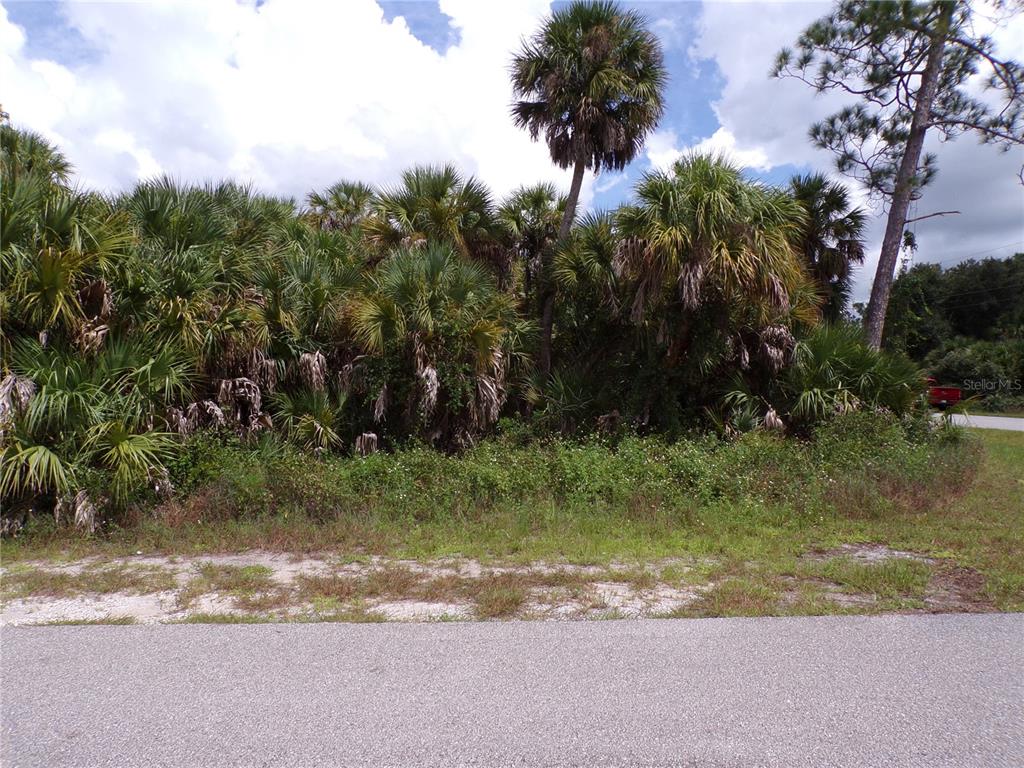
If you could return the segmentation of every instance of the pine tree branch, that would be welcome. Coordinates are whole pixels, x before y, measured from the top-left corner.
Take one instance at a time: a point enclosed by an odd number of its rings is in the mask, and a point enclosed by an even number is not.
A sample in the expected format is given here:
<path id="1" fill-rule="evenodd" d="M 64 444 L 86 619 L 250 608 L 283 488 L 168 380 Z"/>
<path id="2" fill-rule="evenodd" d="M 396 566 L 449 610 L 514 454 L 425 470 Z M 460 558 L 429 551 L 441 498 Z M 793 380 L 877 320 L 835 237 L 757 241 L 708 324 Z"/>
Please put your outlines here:
<path id="1" fill-rule="evenodd" d="M 941 216 L 958 214 L 962 213 L 959 211 L 941 211 L 905 220 L 904 224 L 909 224 L 925 220 L 931 218 Z"/>

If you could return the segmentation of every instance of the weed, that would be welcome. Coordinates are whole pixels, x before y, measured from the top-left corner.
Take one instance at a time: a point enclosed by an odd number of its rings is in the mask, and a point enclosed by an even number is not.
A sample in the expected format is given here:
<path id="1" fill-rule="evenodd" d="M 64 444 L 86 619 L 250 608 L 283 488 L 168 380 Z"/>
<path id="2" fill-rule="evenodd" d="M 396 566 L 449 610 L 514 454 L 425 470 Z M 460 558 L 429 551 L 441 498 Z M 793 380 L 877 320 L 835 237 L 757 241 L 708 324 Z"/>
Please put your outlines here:
<path id="1" fill-rule="evenodd" d="M 308 601 L 325 598 L 332 598 L 336 600 L 346 600 L 351 599 L 362 593 L 362 581 L 358 578 L 333 574 L 299 574 L 296 581 L 299 598 Z"/>
<path id="2" fill-rule="evenodd" d="M 410 594 L 423 578 L 407 567 L 390 565 L 372 570 L 365 577 L 363 583 L 363 593 L 369 597 L 402 597 Z"/>
<path id="3" fill-rule="evenodd" d="M 705 617 L 757 616 L 775 615 L 778 611 L 779 591 L 770 585 L 755 579 L 732 578 L 715 585 L 691 605 L 683 607 L 667 615 L 671 617 L 688 617 L 692 616 Z"/>
<path id="4" fill-rule="evenodd" d="M 188 608 L 200 595 L 212 593 L 227 594 L 234 596 L 238 608 L 265 609 L 283 604 L 287 600 L 277 590 L 270 567 L 259 565 L 238 566 L 205 562 L 197 565 L 197 576 L 192 579 L 178 595 L 179 607 Z"/>
<path id="5" fill-rule="evenodd" d="M 894 558 L 875 563 L 860 563 L 847 558 L 832 558 L 820 564 L 816 564 L 808 569 L 812 574 L 840 585 L 850 591 L 871 594 L 882 598 L 915 597 L 923 597 L 931 572 L 930 566 L 924 562 L 903 558 Z"/>
<path id="6" fill-rule="evenodd" d="M 611 582 L 628 583 L 634 590 L 641 591 L 653 589 L 657 584 L 659 580 L 658 575 L 647 569 L 638 567 L 630 569 L 609 569 L 602 577 L 603 580 Z"/>
<path id="7" fill-rule="evenodd" d="M 482 619 L 509 617 L 517 613 L 526 601 L 526 594 L 521 588 L 511 587 L 487 587 L 480 590 L 476 597 L 475 615 Z"/>
<path id="8" fill-rule="evenodd" d="M 369 609 L 361 604 L 357 604 L 329 612 L 319 613 L 301 619 L 307 621 L 346 623 L 382 623 L 387 621 L 387 617 L 381 612 Z"/>
<path id="9" fill-rule="evenodd" d="M 65 569 L 59 570 L 36 566 L 24 566 L 11 569 L 3 578 L 3 593 L 5 598 L 39 596 L 67 598 L 85 594 L 107 594 L 112 593 L 145 594 L 175 589 L 176 579 L 171 571 L 154 566 L 142 565 L 115 565 L 111 566 L 89 566 L 79 570 Z"/>
<path id="10" fill-rule="evenodd" d="M 239 613 L 212 613 L 200 612 L 191 614 L 174 622 L 180 624 L 244 624 L 275 623 L 279 619 L 269 616 L 249 613 L 245 614 Z"/>

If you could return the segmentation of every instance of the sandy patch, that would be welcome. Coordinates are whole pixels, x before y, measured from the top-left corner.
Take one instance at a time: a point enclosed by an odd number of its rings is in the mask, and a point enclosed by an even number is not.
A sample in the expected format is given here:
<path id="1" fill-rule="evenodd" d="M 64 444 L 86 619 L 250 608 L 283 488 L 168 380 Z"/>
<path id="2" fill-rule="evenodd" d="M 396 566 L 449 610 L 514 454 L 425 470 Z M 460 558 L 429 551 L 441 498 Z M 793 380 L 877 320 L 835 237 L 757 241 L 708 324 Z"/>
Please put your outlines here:
<path id="1" fill-rule="evenodd" d="M 177 591 L 168 591 L 143 595 L 112 594 L 83 596 L 68 598 L 27 598 L 8 601 L 4 604 L 0 624 L 9 625 L 42 624 L 71 621 L 107 621 L 128 617 L 133 618 L 137 623 L 152 624 L 167 620 L 177 609 Z"/>
<path id="2" fill-rule="evenodd" d="M 933 563 L 938 562 L 934 559 L 917 553 L 898 550 L 879 544 L 844 544 L 830 550 L 806 553 L 800 558 L 805 560 L 822 561 L 837 558 L 846 558 L 853 561 L 863 563 L 878 563 L 894 559 L 914 560 L 920 562 Z"/>
<path id="3" fill-rule="evenodd" d="M 700 590 L 679 588 L 658 581 L 660 572 L 669 566 L 677 575 L 701 563 L 675 558 L 644 564 L 614 562 L 604 566 L 546 562 L 524 565 L 486 564 L 473 559 L 456 557 L 425 561 L 373 557 L 347 562 L 329 553 L 300 556 L 260 551 L 246 553 L 167 557 L 147 555 L 103 559 L 94 557 L 68 563 L 20 562 L 14 568 L 82 576 L 74 591 L 90 591 L 90 570 L 120 567 L 166 571 L 173 576 L 178 590 L 145 595 L 115 593 L 78 595 L 58 598 L 41 594 L 5 601 L 0 614 L 0 624 L 22 624 L 131 618 L 140 623 L 173 622 L 204 614 L 250 616 L 271 619 L 307 618 L 347 611 L 369 611 L 395 621 L 430 621 L 474 618 L 472 582 L 495 577 L 523 577 L 524 584 L 565 579 L 567 586 L 529 586 L 528 599 L 518 617 L 556 620 L 597 618 L 609 615 L 634 617 L 659 615 L 694 601 Z M 362 579 L 384 570 L 405 571 L 421 578 L 413 584 L 439 579 L 462 580 L 465 597 L 434 599 L 398 594 L 364 600 L 358 593 L 349 600 L 330 600 L 326 612 L 321 604 L 303 599 L 298 578 L 303 575 Z M 207 562 L 224 568 L 265 567 L 275 588 L 246 594 L 209 592 L 181 598 Z M 644 575 L 642 587 L 622 579 L 634 574 Z"/>
<path id="4" fill-rule="evenodd" d="M 409 600 L 376 602 L 370 607 L 373 612 L 382 614 L 387 620 L 398 621 L 434 621 L 443 619 L 452 620 L 467 620 L 473 618 L 473 606 L 464 603 L 432 602 Z"/>
<path id="5" fill-rule="evenodd" d="M 350 562 L 330 553 L 296 556 L 268 551 L 191 557 L 135 556 L 109 559 L 89 558 L 69 563 L 21 562 L 0 570 L 0 576 L 28 569 L 81 577 L 61 597 L 39 594 L 6 599 L 0 607 L 0 625 L 43 624 L 64 621 L 99 621 L 129 618 L 139 623 L 176 622 L 200 615 L 229 615 L 270 620 L 312 619 L 371 613 L 392 621 L 468 620 L 477 615 L 475 581 L 496 578 L 525 590 L 526 600 L 507 617 L 553 620 L 650 617 L 670 615 L 692 605 L 715 584 L 679 585 L 679 574 L 707 567 L 710 561 L 669 558 L 642 564 L 615 562 L 600 566 L 550 562 L 523 565 L 493 564 L 457 557 L 426 561 L 368 558 Z M 901 558 L 930 564 L 932 572 L 921 609 L 929 611 L 985 611 L 993 608 L 984 591 L 984 579 L 978 572 L 936 559 L 875 544 L 852 544 L 803 555 L 801 559 L 819 562 L 841 557 L 868 565 Z M 118 567 L 171 573 L 177 589 L 146 594 L 108 593 L 92 595 L 94 571 Z M 820 578 L 785 577 L 779 606 L 800 604 L 802 585 L 815 585 L 819 597 L 850 610 L 873 611 L 881 601 L 874 595 L 855 593 Z M 272 586 L 258 585 L 250 592 L 184 592 L 204 585 L 198 571 L 205 562 L 229 568 L 267 567 Z M 298 579 L 301 575 L 339 577 L 352 589 L 318 596 Z M 396 573 L 375 591 L 367 589 L 371 577 L 384 571 Z M 448 581 L 430 589 L 433 580 Z M 16 586 L 8 594 L 18 594 Z"/>

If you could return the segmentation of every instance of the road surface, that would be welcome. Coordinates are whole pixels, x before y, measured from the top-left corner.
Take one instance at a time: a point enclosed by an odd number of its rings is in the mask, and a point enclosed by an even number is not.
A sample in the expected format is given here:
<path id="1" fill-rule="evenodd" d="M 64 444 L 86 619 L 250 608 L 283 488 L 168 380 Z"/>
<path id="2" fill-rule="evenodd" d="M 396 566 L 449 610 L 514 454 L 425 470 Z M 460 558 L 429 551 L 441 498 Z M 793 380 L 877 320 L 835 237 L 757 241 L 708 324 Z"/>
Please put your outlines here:
<path id="1" fill-rule="evenodd" d="M 115 626 L 3 628 L 2 762 L 3 766 L 285 766 L 385 765 L 604 766 L 916 766 L 1020 766 L 1024 749 L 1024 615 L 965 615 L 507 623 Z"/>
<path id="2" fill-rule="evenodd" d="M 955 423 L 965 426 L 988 429 L 1019 431 L 1024 431 L 1024 418 L 1018 417 L 952 414 L 952 418 Z"/>

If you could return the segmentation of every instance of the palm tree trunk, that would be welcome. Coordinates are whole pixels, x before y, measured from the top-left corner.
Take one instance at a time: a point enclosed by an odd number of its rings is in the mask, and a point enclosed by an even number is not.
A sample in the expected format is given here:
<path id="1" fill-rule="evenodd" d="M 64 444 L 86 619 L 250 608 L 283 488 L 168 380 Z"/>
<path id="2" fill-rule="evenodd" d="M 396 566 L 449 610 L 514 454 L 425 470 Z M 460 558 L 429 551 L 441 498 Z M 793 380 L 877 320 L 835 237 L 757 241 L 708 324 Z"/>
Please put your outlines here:
<path id="1" fill-rule="evenodd" d="M 896 265 L 910 202 L 914 191 L 914 181 L 931 117 L 931 110 L 938 88 L 945 45 L 945 37 L 939 37 L 932 42 L 918 92 L 908 140 L 896 177 L 882 246 L 865 318 L 865 332 L 867 344 L 874 349 L 880 349 L 888 305 Z M 953 4 L 949 4 L 948 14 L 952 12 Z"/>
<path id="2" fill-rule="evenodd" d="M 541 306 L 541 340 L 539 360 L 540 372 L 546 376 L 550 373 L 551 367 L 552 337 L 555 300 L 555 292 L 552 275 L 553 250 L 548 247 L 542 257 L 542 275 L 544 290 Z M 577 159 L 574 167 L 573 176 L 555 248 L 562 247 L 569 235 L 573 223 L 586 165 L 582 157 Z"/>

